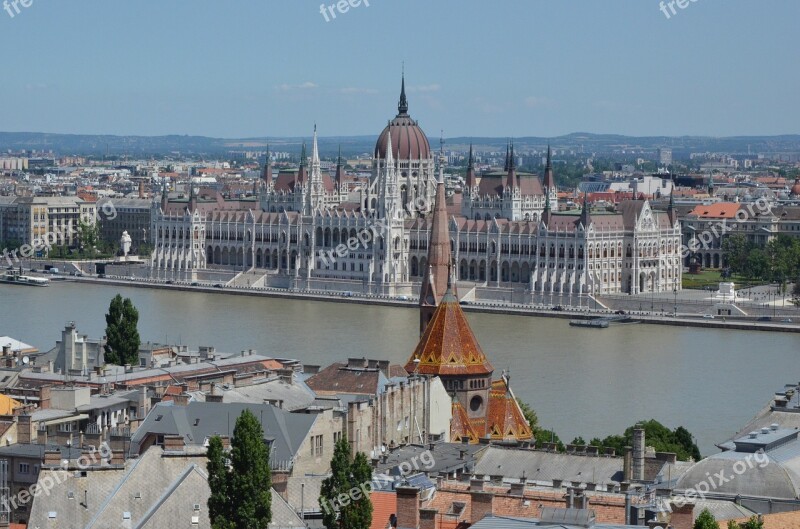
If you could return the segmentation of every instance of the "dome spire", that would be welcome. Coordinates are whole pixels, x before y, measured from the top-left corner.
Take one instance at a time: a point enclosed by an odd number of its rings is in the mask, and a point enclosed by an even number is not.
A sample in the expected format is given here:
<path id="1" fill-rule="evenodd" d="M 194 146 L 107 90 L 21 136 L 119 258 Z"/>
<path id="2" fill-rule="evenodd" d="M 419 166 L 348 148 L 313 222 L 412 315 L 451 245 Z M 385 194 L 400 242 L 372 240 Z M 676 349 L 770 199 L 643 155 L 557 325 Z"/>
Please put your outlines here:
<path id="1" fill-rule="evenodd" d="M 404 65 L 403 70 L 401 84 L 401 91 L 399 103 L 398 108 L 399 115 L 404 115 L 408 114 L 408 103 L 405 91 L 404 70 Z"/>

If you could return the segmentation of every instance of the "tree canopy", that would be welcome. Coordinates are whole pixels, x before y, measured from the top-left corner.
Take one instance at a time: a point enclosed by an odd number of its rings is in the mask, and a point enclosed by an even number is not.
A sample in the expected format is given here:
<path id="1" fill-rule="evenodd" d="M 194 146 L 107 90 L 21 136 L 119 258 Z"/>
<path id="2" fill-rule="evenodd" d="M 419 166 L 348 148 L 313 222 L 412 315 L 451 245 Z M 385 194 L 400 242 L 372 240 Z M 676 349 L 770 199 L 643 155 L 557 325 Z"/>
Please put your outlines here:
<path id="1" fill-rule="evenodd" d="M 263 430 L 258 420 L 247 408 L 236 421 L 229 455 L 224 452 L 221 439 L 217 436 L 213 437 L 209 443 L 207 468 L 211 493 L 208 502 L 210 520 L 213 529 L 267 529 L 272 518 L 271 503 L 271 492 L 272 486 L 268 447 L 264 440 Z"/>
<path id="2" fill-rule="evenodd" d="M 111 301 L 108 312 L 105 317 L 106 321 L 106 332 L 105 361 L 110 364 L 123 365 L 127 364 L 138 365 L 138 355 L 140 343 L 140 338 L 137 326 L 139 316 L 138 311 L 128 297 L 123 300 L 122 295 L 118 294 Z"/>
<path id="3" fill-rule="evenodd" d="M 322 523 L 328 529 L 367 529 L 371 526 L 373 507 L 369 495 L 372 479 L 372 469 L 365 455 L 359 451 L 353 459 L 351 449 L 347 438 L 343 436 L 336 444 L 331 462 L 331 475 L 323 481 L 319 500 L 323 516 Z"/>

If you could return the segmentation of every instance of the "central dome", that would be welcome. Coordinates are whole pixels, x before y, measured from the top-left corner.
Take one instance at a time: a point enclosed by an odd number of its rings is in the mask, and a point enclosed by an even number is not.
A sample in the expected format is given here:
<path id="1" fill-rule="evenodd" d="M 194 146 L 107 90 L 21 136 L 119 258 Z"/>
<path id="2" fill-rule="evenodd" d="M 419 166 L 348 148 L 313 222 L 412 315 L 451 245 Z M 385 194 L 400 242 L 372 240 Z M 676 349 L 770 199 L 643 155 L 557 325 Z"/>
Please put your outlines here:
<path id="1" fill-rule="evenodd" d="M 374 152 L 374 158 L 386 159 L 388 140 L 390 133 L 393 147 L 393 155 L 396 160 L 425 160 L 431 157 L 430 145 L 426 135 L 408 113 L 408 104 L 405 93 L 404 78 L 402 82 L 400 100 L 398 106 L 398 114 L 384 129 L 378 139 Z"/>

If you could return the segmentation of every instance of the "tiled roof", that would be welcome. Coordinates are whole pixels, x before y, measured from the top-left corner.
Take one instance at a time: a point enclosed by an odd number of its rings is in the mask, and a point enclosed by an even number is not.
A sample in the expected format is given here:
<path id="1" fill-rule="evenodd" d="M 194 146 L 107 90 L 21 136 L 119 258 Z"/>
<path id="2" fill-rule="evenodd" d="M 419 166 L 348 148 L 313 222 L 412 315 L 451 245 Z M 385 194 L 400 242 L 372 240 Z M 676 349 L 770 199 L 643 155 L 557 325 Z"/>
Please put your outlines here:
<path id="1" fill-rule="evenodd" d="M 390 517 L 397 512 L 397 495 L 393 492 L 385 492 L 374 491 L 369 495 L 373 506 L 372 522 L 369 529 L 387 529 L 390 525 Z"/>
<path id="2" fill-rule="evenodd" d="M 464 408 L 458 400 L 454 400 L 452 404 L 451 435 L 452 442 L 462 442 L 466 438 L 470 444 L 475 444 L 479 442 L 479 437 L 473 428 L 472 424 Z"/>
<path id="3" fill-rule="evenodd" d="M 457 299 L 448 291 L 437 308 L 418 345 L 405 367 L 408 372 L 429 375 L 486 375 L 493 373 L 493 368 L 486 357 L 473 333 Z M 417 366 L 414 362 L 415 358 L 421 360 Z"/>
<path id="4" fill-rule="evenodd" d="M 526 440 L 531 439 L 532 435 L 531 429 L 509 387 L 507 379 L 502 378 L 493 382 L 490 392 L 489 405 L 487 416 L 487 431 L 493 440 Z"/>
<path id="5" fill-rule="evenodd" d="M 349 369 L 345 363 L 333 363 L 305 381 L 307 386 L 316 393 L 324 395 L 343 394 L 377 395 L 380 391 L 381 374 L 379 369 Z"/>

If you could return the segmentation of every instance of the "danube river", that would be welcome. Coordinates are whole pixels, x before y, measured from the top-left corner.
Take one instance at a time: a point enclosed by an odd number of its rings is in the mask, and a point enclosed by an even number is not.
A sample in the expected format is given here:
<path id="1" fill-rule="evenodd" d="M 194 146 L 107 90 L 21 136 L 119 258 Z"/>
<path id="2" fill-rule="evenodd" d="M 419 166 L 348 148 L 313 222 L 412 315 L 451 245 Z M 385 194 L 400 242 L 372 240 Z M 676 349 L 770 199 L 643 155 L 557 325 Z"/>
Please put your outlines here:
<path id="1" fill-rule="evenodd" d="M 746 423 L 784 383 L 800 381 L 800 335 L 796 334 L 644 325 L 622 325 L 603 330 L 569 328 L 567 320 L 503 315 L 469 314 L 468 318 L 497 375 L 504 369 L 511 373 L 511 385 L 517 396 L 533 405 L 543 426 L 553 427 L 566 443 L 579 434 L 586 439 L 620 432 L 639 419 L 655 418 L 672 428 L 682 424 L 696 436 L 703 454 L 714 452 L 714 443 L 725 439 Z M 141 340 L 214 346 L 220 351 L 235 352 L 251 348 L 268 356 L 296 358 L 310 364 L 326 364 L 349 357 L 365 356 L 405 364 L 418 339 L 418 312 L 412 309 L 323 302 L 70 283 L 56 283 L 45 289 L 0 285 L 0 332 L 46 351 L 54 346 L 66 321 L 75 321 L 79 332 L 96 339 L 104 334 L 104 316 L 111 298 L 118 292 L 132 299 L 139 310 Z"/>

